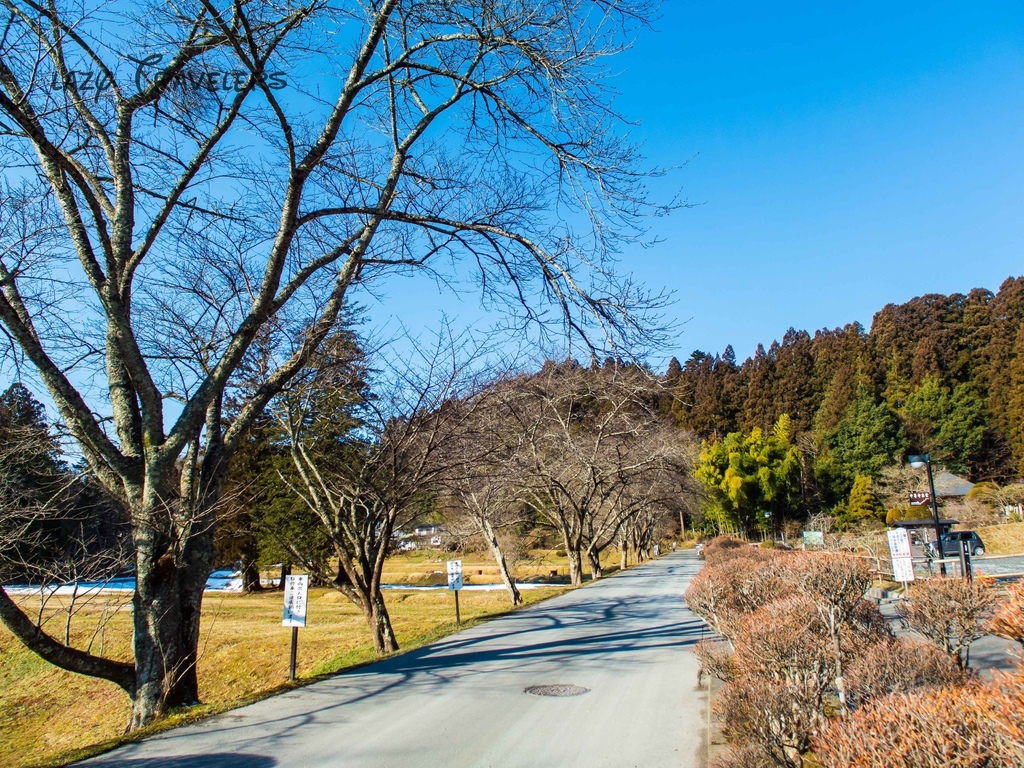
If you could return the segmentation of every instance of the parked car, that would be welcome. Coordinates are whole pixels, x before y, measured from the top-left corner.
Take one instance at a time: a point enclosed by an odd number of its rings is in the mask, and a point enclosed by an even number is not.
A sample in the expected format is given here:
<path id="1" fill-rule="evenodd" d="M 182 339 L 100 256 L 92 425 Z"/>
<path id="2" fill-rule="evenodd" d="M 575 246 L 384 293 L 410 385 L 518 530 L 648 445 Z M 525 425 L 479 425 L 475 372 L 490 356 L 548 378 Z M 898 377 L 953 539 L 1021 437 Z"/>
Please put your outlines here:
<path id="1" fill-rule="evenodd" d="M 967 540 L 970 544 L 970 551 L 973 556 L 980 556 L 985 554 L 985 547 L 979 535 L 973 531 L 953 531 L 942 535 L 943 557 L 957 557 L 960 553 L 961 541 Z M 937 548 L 934 542 L 929 542 L 929 554 L 934 557 L 936 553 Z"/>

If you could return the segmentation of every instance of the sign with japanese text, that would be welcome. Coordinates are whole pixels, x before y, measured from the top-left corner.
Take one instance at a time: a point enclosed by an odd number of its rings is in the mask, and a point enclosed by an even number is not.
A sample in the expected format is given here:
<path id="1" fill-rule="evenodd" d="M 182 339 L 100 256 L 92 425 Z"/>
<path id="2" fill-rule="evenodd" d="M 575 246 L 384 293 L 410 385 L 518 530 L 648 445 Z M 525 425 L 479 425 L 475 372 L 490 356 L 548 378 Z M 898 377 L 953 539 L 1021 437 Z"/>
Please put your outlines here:
<path id="1" fill-rule="evenodd" d="M 891 557 L 894 580 L 901 582 L 907 582 L 915 580 L 912 551 L 907 530 L 903 528 L 898 528 L 888 531 L 888 539 Z"/>
<path id="2" fill-rule="evenodd" d="M 462 560 L 453 560 L 447 562 L 447 571 L 448 589 L 457 591 L 463 589 L 463 581 Z"/>
<path id="3" fill-rule="evenodd" d="M 290 575 L 285 578 L 284 593 L 284 604 L 282 626 L 287 627 L 305 627 L 309 575 Z"/>

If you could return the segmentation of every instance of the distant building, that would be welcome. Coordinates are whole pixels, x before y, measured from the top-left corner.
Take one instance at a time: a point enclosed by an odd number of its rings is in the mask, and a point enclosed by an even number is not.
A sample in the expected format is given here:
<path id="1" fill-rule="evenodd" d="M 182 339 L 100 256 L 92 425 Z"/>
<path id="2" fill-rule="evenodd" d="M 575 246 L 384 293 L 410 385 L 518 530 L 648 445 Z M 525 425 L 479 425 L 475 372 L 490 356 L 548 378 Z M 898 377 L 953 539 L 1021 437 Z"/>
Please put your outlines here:
<path id="1" fill-rule="evenodd" d="M 934 477 L 935 492 L 938 498 L 961 498 L 966 496 L 975 485 L 971 482 L 946 471 L 942 471 Z"/>
<path id="2" fill-rule="evenodd" d="M 414 529 L 415 535 L 421 537 L 427 537 L 436 535 L 444 532 L 443 527 L 436 524 L 420 525 Z"/>

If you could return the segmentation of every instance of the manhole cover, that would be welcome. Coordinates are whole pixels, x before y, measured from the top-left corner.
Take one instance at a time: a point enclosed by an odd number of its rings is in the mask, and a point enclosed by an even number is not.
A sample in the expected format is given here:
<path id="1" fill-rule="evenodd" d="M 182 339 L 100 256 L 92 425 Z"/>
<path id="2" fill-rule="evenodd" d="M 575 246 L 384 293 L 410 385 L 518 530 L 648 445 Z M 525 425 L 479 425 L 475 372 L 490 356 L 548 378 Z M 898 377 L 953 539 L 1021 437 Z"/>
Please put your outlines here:
<path id="1" fill-rule="evenodd" d="M 530 694 L 540 696 L 563 697 L 569 697 L 581 695 L 587 693 L 591 689 L 571 684 L 555 684 L 551 685 L 538 685 L 527 687 L 524 692 Z"/>

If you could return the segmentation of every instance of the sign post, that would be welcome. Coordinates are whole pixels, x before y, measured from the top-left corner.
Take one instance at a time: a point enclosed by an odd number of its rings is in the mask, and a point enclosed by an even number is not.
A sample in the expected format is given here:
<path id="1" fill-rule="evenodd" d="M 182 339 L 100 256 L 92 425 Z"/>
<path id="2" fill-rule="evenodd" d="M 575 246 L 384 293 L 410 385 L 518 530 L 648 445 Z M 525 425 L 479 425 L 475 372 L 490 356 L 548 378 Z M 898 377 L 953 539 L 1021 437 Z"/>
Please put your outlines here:
<path id="1" fill-rule="evenodd" d="M 285 578 L 282 626 L 292 628 L 289 673 L 289 681 L 295 681 L 298 631 L 299 626 L 305 628 L 309 575 L 290 575 Z"/>
<path id="2" fill-rule="evenodd" d="M 459 603 L 459 592 L 463 587 L 463 581 L 462 560 L 453 560 L 447 562 L 447 571 L 448 589 L 454 591 L 455 595 L 455 606 L 457 627 L 461 625 L 461 621 Z"/>
<path id="3" fill-rule="evenodd" d="M 905 590 L 908 582 L 915 580 L 912 552 L 907 530 L 903 528 L 897 528 L 888 531 L 888 539 L 892 564 L 894 580 L 902 582 Z"/>
<path id="4" fill-rule="evenodd" d="M 931 504 L 931 494 L 927 491 L 914 491 L 909 493 L 909 502 L 910 506 L 926 506 Z"/>

